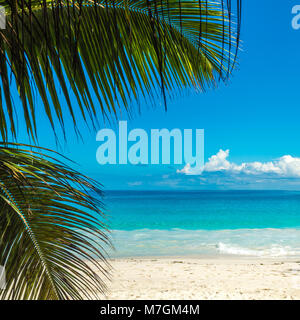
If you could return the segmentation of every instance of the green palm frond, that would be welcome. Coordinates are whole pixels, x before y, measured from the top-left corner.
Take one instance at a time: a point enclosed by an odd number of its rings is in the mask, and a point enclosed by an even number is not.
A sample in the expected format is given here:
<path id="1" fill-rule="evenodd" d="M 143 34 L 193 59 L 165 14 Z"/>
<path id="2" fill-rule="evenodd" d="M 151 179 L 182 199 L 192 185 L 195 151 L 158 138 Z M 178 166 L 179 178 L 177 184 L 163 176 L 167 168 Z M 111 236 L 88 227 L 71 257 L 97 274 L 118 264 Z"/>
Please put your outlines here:
<path id="1" fill-rule="evenodd" d="M 37 147 L 34 152 L 25 145 L 6 144 L 0 146 L 0 265 L 5 265 L 7 285 L 5 290 L 0 290 L 0 299 L 80 299 L 99 298 L 106 288 L 104 278 L 108 279 L 109 266 L 105 259 L 105 251 L 110 245 L 101 209 L 102 205 L 99 199 L 101 194 L 100 187 L 97 183 L 74 171 L 62 163 L 52 159 L 50 152 Z M 48 155 L 42 155 L 42 151 Z"/>
<path id="2" fill-rule="evenodd" d="M 16 135 L 16 119 L 21 111 L 14 109 L 20 97 L 28 134 L 32 137 L 36 137 L 36 114 L 41 111 L 35 107 L 35 97 L 42 101 L 42 105 L 53 128 L 57 118 L 64 129 L 64 115 L 70 116 L 76 129 L 78 120 L 78 111 L 87 122 L 94 124 L 100 114 L 110 119 L 116 116 L 122 105 L 130 114 L 132 102 L 162 96 L 166 105 L 166 99 L 178 89 L 194 87 L 200 90 L 216 85 L 219 80 L 226 80 L 234 67 L 239 41 L 240 16 L 241 10 L 240 0 L 231 1 L 183 0 L 71 0 L 1 0 L 0 4 L 6 7 L 6 29 L 0 31 L 0 76 L 1 80 L 0 111 L 0 133 L 5 140 L 9 134 Z M 15 82 L 19 97 L 16 97 L 11 81 Z"/>

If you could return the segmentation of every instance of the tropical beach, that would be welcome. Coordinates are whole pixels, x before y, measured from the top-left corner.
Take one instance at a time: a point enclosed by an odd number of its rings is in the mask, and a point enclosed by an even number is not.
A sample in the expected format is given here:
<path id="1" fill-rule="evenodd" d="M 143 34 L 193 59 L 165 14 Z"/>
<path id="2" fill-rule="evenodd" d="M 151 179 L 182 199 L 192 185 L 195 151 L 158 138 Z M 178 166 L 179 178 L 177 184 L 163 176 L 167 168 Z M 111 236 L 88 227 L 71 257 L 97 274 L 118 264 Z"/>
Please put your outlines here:
<path id="1" fill-rule="evenodd" d="M 300 6 L 284 2 L 275 6 L 274 1 L 210 0 L 58 0 L 0 0 L 0 300 L 105 300 L 176 299 L 181 300 L 300 299 L 300 197 L 299 62 Z"/>
<path id="2" fill-rule="evenodd" d="M 111 220 L 113 242 L 116 248 L 111 254 L 112 276 L 111 283 L 105 299 L 202 299 L 300 299 L 300 293 L 300 216 L 298 215 L 300 203 L 300 193 L 296 191 L 226 191 L 111 191 L 106 194 L 107 209 Z"/>

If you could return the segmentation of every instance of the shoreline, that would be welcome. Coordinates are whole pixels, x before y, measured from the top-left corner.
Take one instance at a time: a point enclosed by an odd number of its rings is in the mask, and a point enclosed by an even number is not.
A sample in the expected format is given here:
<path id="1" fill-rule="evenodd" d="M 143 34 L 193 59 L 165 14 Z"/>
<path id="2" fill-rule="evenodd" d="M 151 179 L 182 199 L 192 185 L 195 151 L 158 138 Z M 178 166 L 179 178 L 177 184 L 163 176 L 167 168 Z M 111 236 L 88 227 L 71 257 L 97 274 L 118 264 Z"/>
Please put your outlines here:
<path id="1" fill-rule="evenodd" d="M 153 299 L 162 300 L 167 299 L 182 300 L 189 299 L 193 300 L 246 299 L 262 300 L 267 299 L 300 299 L 300 258 L 283 257 L 265 258 L 256 257 L 208 256 L 203 257 L 189 256 L 175 256 L 171 257 L 165 256 L 153 256 L 149 257 L 136 257 L 116 258 L 108 259 L 112 266 L 112 281 L 108 285 L 109 291 L 105 298 L 113 300 L 122 299 L 126 300 Z"/>
<path id="2" fill-rule="evenodd" d="M 300 262 L 300 256 L 252 256 L 232 254 L 202 254 L 194 255 L 188 254 L 190 255 L 149 255 L 141 256 L 143 255 L 131 256 L 121 256 L 111 257 L 108 259 L 109 261 L 130 260 L 150 260 L 155 259 L 160 260 L 180 259 L 185 260 L 199 260 L 212 261 L 212 262 L 220 260 L 225 261 L 246 261 L 244 262 L 251 261 L 256 261 L 258 260 L 264 262 L 270 261 L 271 262 Z"/>

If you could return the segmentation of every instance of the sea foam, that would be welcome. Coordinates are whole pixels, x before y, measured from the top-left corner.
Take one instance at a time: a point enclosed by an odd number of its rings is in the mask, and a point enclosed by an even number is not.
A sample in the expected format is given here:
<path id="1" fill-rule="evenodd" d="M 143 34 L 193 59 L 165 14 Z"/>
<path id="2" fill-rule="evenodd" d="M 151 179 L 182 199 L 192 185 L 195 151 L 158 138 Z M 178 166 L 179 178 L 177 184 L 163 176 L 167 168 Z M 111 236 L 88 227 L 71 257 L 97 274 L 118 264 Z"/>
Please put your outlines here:
<path id="1" fill-rule="evenodd" d="M 146 229 L 132 230 L 113 230 L 112 235 L 112 240 L 117 250 L 111 256 L 116 257 L 151 256 L 182 256 L 193 255 L 197 256 L 206 255 L 225 255 L 267 257 L 300 257 L 300 229 L 294 229 L 290 228 L 282 229 L 269 229 L 249 229 L 227 230 L 185 230 L 181 229 L 161 230 Z"/>

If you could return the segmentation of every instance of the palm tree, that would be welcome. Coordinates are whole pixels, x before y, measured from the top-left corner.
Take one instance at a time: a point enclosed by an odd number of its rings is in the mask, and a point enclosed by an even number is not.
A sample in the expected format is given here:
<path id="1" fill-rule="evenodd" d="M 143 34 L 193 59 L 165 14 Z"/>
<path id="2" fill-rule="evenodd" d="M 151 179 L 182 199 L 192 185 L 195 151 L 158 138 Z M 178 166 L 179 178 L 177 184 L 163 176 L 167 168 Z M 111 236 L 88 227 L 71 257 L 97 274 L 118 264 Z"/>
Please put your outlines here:
<path id="1" fill-rule="evenodd" d="M 0 146 L 0 204 L 2 208 L 0 216 L 0 264 L 6 266 L 7 286 L 0 294 L 2 299 L 76 299 L 100 297 L 105 290 L 109 272 L 105 249 L 110 246 L 109 233 L 105 225 L 100 202 L 101 185 L 73 170 L 62 162 L 59 154 L 36 146 L 38 141 L 37 113 L 45 112 L 55 134 L 58 125 L 65 132 L 64 119 L 71 116 L 75 132 L 80 135 L 78 122 L 80 118 L 95 129 L 101 116 L 104 121 L 117 118 L 123 108 L 130 114 L 142 99 L 153 104 L 161 97 L 166 108 L 168 98 L 183 88 L 191 88 L 202 91 L 209 87 L 215 87 L 220 80 L 226 82 L 234 67 L 239 46 L 241 7 L 240 0 L 231 1 L 191 0 L 43 0 L 0 0 L 6 11 L 6 28 L 0 31 L 0 130 L 3 141 Z M 33 139 L 35 147 L 9 142 L 17 140 L 17 119 L 25 121 L 29 138 Z"/>

